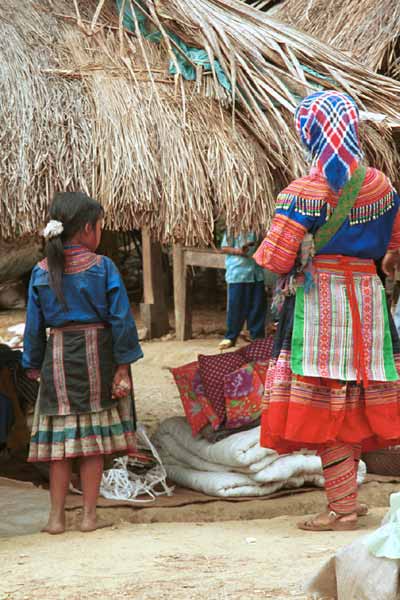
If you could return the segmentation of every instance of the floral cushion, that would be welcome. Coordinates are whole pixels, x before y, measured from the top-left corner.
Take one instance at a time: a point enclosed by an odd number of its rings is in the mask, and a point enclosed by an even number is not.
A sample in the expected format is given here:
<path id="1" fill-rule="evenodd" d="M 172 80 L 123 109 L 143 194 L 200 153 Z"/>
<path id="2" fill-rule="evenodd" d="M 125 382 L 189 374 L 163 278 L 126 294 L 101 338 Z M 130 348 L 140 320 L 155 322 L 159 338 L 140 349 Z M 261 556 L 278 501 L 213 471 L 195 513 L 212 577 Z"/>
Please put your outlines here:
<path id="1" fill-rule="evenodd" d="M 222 422 L 225 418 L 224 380 L 224 376 L 234 371 L 243 365 L 246 362 L 240 351 L 238 351 L 215 355 L 198 355 L 200 372 L 206 396 L 211 404 L 215 412 Z"/>
<path id="2" fill-rule="evenodd" d="M 197 435 L 209 422 L 213 428 L 217 429 L 220 423 L 219 419 L 205 395 L 200 374 L 198 362 L 195 361 L 179 367 L 170 369 L 174 378 L 179 391 L 186 418 L 191 427 L 193 436 Z"/>
<path id="3" fill-rule="evenodd" d="M 272 356 L 273 345 L 274 341 L 274 336 L 269 336 L 264 339 L 260 339 L 240 349 L 240 351 L 245 359 L 245 363 L 252 362 L 269 362 Z"/>
<path id="4" fill-rule="evenodd" d="M 265 379 L 267 371 L 267 363 L 260 362 L 256 363 L 252 362 L 245 365 L 224 377 L 224 389 L 226 412 L 226 420 L 225 427 L 232 429 L 238 428 L 249 424 L 258 420 L 261 414 L 261 404 L 264 392 Z"/>

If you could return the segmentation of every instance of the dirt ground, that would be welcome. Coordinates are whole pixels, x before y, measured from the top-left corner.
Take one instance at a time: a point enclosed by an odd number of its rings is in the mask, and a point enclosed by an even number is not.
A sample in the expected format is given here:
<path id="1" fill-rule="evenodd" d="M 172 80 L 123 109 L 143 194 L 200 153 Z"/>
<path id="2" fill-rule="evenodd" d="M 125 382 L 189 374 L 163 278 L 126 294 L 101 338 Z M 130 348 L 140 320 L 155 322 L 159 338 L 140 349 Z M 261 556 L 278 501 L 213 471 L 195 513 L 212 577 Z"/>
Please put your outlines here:
<path id="1" fill-rule="evenodd" d="M 323 496 L 320 491 L 289 498 L 263 501 L 269 518 L 233 521 L 232 504 L 215 502 L 212 509 L 204 505 L 192 507 L 189 522 L 174 522 L 133 524 L 117 520 L 115 527 L 88 534 L 71 531 L 61 536 L 52 537 L 41 533 L 0 539 L 0 600 L 66 599 L 70 600 L 130 598 L 136 600 L 249 600 L 272 598 L 276 600 L 305 599 L 303 584 L 330 555 L 365 531 L 377 528 L 386 508 L 373 508 L 369 516 L 363 519 L 361 532 L 322 533 L 308 533 L 297 530 L 295 525 L 300 515 L 318 510 L 322 506 Z M 168 368 L 194 360 L 198 353 L 215 353 L 218 337 L 209 333 L 206 320 L 201 327 L 208 335 L 182 344 L 171 339 L 143 343 L 145 358 L 133 366 L 138 418 L 152 433 L 161 419 L 182 413 L 179 398 Z M 390 493 L 396 486 L 383 487 L 376 483 L 365 486 L 375 506 L 384 506 Z M 214 505 L 219 505 L 219 521 L 204 523 L 204 511 L 217 510 Z M 12 321 L 18 322 L 24 314 L 18 313 Z"/>
<path id="2" fill-rule="evenodd" d="M 243 522 L 152 524 L 133 525 L 122 524 L 115 528 L 84 535 L 74 532 L 52 538 L 42 533 L 22 538 L 10 538 L 1 542 L 0 595 L 1 600 L 87 599 L 182 600 L 249 600 L 264 599 L 287 600 L 291 598 L 305 600 L 302 584 L 338 548 L 351 542 L 359 533 L 353 532 L 331 533 L 306 533 L 295 529 L 296 517 L 282 516 L 274 519 Z M 365 521 L 369 529 L 376 526 L 385 510 L 377 509 Z"/>

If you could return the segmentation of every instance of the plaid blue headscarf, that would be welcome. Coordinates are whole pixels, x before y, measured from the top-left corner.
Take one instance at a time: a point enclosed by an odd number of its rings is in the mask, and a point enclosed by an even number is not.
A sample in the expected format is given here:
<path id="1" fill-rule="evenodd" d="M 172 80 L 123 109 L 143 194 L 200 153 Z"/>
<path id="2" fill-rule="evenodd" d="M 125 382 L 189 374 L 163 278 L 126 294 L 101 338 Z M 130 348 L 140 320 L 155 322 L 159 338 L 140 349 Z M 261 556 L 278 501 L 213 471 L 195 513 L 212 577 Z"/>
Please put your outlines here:
<path id="1" fill-rule="evenodd" d="M 358 132 L 359 112 L 355 101 L 346 94 L 333 91 L 326 91 L 313 93 L 305 98 L 297 108 L 295 116 L 296 127 L 302 142 L 310 152 L 318 170 L 325 176 L 331 189 L 336 192 L 343 188 L 357 167 L 362 156 L 362 152 L 360 148 Z"/>

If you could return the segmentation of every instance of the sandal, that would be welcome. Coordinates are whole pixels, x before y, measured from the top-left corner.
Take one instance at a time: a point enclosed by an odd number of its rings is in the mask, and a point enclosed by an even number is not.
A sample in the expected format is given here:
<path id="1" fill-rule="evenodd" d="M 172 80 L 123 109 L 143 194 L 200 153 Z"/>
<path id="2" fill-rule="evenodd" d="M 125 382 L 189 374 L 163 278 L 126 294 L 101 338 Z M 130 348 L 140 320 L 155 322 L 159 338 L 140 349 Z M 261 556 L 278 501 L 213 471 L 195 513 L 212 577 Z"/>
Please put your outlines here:
<path id="1" fill-rule="evenodd" d="M 322 513 L 312 518 L 298 523 L 297 528 L 308 531 L 349 531 L 358 529 L 357 516 L 358 518 L 357 512 L 353 513 L 350 515 L 339 515 L 333 511 L 327 513 Z M 318 521 L 318 519 L 327 515 L 328 517 L 328 522 Z M 354 514 L 355 518 L 350 520 L 342 520 L 346 517 L 352 516 Z"/>

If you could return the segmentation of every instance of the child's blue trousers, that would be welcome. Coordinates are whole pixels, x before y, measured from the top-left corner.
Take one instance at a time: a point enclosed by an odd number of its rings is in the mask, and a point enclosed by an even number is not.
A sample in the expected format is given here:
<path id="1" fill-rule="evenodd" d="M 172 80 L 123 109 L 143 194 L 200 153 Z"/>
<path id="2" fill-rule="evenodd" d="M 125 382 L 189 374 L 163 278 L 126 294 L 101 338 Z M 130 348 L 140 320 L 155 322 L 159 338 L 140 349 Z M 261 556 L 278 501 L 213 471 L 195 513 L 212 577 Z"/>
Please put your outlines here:
<path id="1" fill-rule="evenodd" d="M 264 282 L 240 283 L 234 283 L 228 284 L 227 328 L 225 338 L 235 341 L 239 335 L 246 320 L 247 326 L 252 340 L 265 337 L 265 324 L 267 308 L 267 300 Z"/>

